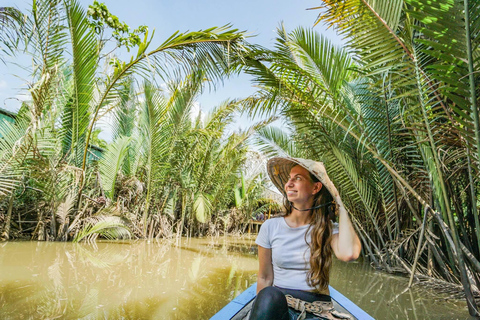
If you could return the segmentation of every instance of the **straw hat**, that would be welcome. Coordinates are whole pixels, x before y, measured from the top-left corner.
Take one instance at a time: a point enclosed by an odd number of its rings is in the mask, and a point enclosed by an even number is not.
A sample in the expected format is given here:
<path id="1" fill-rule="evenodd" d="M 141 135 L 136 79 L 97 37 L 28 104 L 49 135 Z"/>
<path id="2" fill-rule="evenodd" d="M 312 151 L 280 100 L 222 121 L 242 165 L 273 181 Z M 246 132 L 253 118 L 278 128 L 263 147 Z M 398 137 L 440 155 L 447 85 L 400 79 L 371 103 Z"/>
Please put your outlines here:
<path id="1" fill-rule="evenodd" d="M 269 160 L 267 164 L 267 170 L 271 180 L 280 192 L 286 197 L 284 187 L 290 176 L 291 169 L 296 165 L 300 165 L 316 177 L 327 189 L 332 196 L 336 193 L 331 188 L 332 184 L 326 182 L 331 182 L 327 174 L 323 163 L 308 159 L 284 157 L 274 157 Z"/>

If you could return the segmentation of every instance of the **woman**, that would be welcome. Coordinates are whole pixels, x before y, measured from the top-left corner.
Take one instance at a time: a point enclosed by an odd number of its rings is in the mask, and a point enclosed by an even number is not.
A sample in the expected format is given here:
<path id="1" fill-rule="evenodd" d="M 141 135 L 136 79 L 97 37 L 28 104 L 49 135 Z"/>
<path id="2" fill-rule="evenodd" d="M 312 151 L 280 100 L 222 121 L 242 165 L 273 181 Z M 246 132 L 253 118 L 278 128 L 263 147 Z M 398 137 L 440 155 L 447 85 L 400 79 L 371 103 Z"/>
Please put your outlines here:
<path id="1" fill-rule="evenodd" d="M 339 259 L 343 261 L 355 260 L 360 254 L 361 244 L 336 188 L 327 175 L 323 163 L 297 158 L 282 158 L 278 157 L 269 160 L 267 167 L 270 178 L 277 188 L 284 194 L 286 211 L 284 216 L 267 220 L 262 226 L 256 241 L 258 245 L 259 267 L 257 283 L 257 297 L 253 307 L 250 319 L 277 319 L 281 320 L 298 319 L 324 319 L 341 319 L 346 317 L 333 309 L 328 289 L 330 269 L 332 262 L 332 252 Z M 334 226 L 331 220 L 333 213 L 338 215 L 339 223 Z"/>

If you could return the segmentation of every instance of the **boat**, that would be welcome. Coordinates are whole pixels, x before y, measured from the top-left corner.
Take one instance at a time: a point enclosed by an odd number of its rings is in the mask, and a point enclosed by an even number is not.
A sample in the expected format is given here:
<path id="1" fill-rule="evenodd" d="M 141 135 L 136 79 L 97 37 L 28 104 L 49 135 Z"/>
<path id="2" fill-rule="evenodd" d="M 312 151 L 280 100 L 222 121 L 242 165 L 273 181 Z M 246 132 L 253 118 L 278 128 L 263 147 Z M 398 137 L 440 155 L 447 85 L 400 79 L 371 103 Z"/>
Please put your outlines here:
<path id="1" fill-rule="evenodd" d="M 254 299 L 256 295 L 256 283 L 255 283 L 228 304 L 212 317 L 209 320 L 247 320 L 247 316 L 253 304 Z M 329 285 L 330 294 L 334 306 L 337 311 L 351 315 L 352 320 L 374 320 L 374 318 L 332 287 Z"/>

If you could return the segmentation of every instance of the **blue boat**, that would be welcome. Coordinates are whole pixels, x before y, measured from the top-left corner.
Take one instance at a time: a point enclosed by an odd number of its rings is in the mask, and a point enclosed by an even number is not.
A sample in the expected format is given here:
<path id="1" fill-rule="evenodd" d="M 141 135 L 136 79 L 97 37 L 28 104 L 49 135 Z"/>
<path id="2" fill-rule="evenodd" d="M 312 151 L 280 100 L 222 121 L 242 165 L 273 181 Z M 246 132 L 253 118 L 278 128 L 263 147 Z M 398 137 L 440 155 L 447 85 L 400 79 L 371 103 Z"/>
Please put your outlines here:
<path id="1" fill-rule="evenodd" d="M 251 308 L 256 294 L 256 284 L 254 284 L 229 303 L 209 320 L 246 320 L 247 315 Z M 335 309 L 340 312 L 350 314 L 352 319 L 353 320 L 373 320 L 375 319 L 335 289 L 329 286 L 330 293 Z"/>

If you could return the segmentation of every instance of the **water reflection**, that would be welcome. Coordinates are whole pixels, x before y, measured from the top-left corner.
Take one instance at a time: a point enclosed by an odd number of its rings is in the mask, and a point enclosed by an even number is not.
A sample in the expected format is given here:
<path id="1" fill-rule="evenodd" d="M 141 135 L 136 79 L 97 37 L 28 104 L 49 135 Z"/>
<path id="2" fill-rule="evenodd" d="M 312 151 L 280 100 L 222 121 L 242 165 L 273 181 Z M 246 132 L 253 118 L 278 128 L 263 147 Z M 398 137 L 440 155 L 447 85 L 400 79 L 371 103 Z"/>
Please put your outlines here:
<path id="1" fill-rule="evenodd" d="M 9 243 L 1 249 L 0 260 L 0 319 L 43 319 L 52 318 L 119 319 L 207 319 L 235 296 L 254 282 L 257 265 L 256 259 L 230 253 L 221 243 L 225 240 L 199 239 L 184 240 L 179 247 L 172 242 L 147 242 L 143 241 L 123 243 L 106 242 L 93 244 L 51 243 Z"/>
<path id="2" fill-rule="evenodd" d="M 208 319 L 232 299 L 255 282 L 258 265 L 253 239 L 229 238 L 206 238 L 202 239 L 184 239 L 180 242 L 152 241 L 103 242 L 91 244 L 28 242 L 9 242 L 0 245 L 0 319 Z M 440 297 L 418 287 L 405 291 L 408 279 L 376 272 L 366 263 L 343 263 L 335 260 L 331 284 L 377 319 L 469 319 L 465 304 L 440 301 Z"/>
<path id="3" fill-rule="evenodd" d="M 391 275 L 372 269 L 369 264 L 359 261 L 351 263 L 346 263 L 336 260 L 332 269 L 331 285 L 366 311 L 377 319 L 410 319 L 414 320 L 433 319 L 442 319 L 446 320 L 461 319 L 474 319 L 468 316 L 467 308 L 465 303 L 461 301 L 457 302 L 450 301 L 446 301 L 446 296 L 442 296 L 435 293 L 420 286 L 415 286 L 407 290 L 408 278 L 395 275 Z"/>

